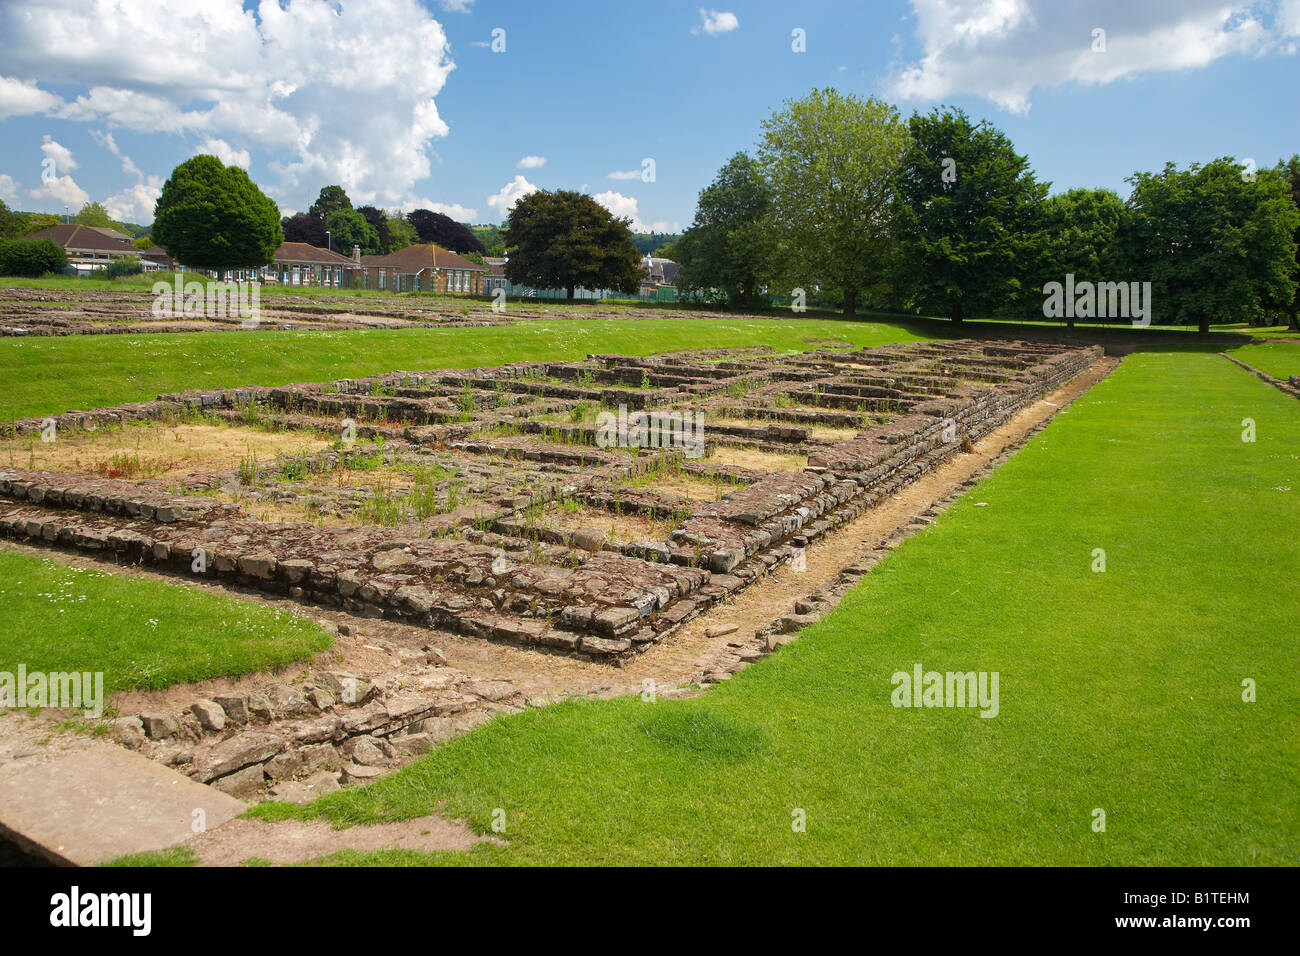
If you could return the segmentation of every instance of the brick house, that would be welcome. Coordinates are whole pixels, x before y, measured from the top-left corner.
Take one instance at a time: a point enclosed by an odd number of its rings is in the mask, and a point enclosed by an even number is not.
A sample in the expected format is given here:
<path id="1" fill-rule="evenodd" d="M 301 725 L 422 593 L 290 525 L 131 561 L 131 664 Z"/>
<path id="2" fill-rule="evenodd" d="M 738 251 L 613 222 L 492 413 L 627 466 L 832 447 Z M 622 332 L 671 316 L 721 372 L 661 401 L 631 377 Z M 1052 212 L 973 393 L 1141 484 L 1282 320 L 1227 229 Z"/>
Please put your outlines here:
<path id="1" fill-rule="evenodd" d="M 354 256 L 353 274 L 360 277 L 360 288 L 404 292 L 415 291 L 480 295 L 484 292 L 483 281 L 489 270 L 485 267 L 434 244 L 425 243 L 410 246 L 386 255 Z"/>
<path id="2" fill-rule="evenodd" d="M 162 248 L 156 247 L 145 250 L 138 249 L 131 238 L 118 231 L 103 227 L 92 227 L 74 223 L 51 226 L 29 234 L 25 238 L 31 240 L 50 239 L 64 249 L 70 266 L 80 275 L 86 275 L 95 269 L 107 267 L 111 261 L 137 257 L 144 271 L 151 272 L 175 269 L 175 264 Z"/>
<path id="3" fill-rule="evenodd" d="M 356 269 L 359 251 L 354 248 L 354 258 L 349 258 L 328 249 L 297 242 L 285 242 L 277 250 L 270 265 L 261 270 L 265 280 L 288 286 L 310 286 L 339 288 L 351 285 L 352 270 Z"/>

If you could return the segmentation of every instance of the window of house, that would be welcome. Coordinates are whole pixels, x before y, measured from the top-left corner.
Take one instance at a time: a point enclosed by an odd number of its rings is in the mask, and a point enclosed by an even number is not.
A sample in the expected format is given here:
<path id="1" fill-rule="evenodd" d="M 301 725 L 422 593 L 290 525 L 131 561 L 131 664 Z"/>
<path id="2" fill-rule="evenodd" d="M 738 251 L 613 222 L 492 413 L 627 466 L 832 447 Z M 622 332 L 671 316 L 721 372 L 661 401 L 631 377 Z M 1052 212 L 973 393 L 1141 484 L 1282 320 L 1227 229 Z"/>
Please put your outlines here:
<path id="1" fill-rule="evenodd" d="M 386 286 L 385 283 L 385 270 L 379 268 L 378 273 L 378 290 L 384 290 Z"/>

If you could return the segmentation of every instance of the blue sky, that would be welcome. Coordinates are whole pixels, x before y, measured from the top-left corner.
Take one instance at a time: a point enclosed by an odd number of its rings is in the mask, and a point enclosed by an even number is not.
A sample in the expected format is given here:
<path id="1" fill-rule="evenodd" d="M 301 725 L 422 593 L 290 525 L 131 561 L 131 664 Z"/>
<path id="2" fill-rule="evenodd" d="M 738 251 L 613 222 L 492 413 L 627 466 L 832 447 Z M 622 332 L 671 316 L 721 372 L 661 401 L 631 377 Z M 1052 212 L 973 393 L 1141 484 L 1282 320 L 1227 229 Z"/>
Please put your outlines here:
<path id="1" fill-rule="evenodd" d="M 174 165 L 203 150 L 240 164 L 285 211 L 305 209 L 323 184 L 341 182 L 357 204 L 434 208 L 472 222 L 499 222 L 515 197 L 531 188 L 582 188 L 642 228 L 677 229 L 689 225 L 698 193 L 733 152 L 754 147 L 763 121 L 782 101 L 821 86 L 888 99 L 905 113 L 947 102 L 1001 126 L 1052 187 L 1107 186 L 1125 193 L 1124 177 L 1134 171 L 1231 155 L 1269 165 L 1297 150 L 1300 0 L 1095 0 L 881 0 L 877 2 L 733 3 L 703 8 L 697 3 L 485 0 L 64 0 L 8 0 L 0 10 L 0 196 L 13 208 L 61 213 L 88 198 L 104 202 L 115 217 L 147 223 L 159 188 Z M 792 50 L 795 29 L 804 31 L 806 52 Z M 653 182 L 640 175 L 647 157 L 655 162 Z"/>

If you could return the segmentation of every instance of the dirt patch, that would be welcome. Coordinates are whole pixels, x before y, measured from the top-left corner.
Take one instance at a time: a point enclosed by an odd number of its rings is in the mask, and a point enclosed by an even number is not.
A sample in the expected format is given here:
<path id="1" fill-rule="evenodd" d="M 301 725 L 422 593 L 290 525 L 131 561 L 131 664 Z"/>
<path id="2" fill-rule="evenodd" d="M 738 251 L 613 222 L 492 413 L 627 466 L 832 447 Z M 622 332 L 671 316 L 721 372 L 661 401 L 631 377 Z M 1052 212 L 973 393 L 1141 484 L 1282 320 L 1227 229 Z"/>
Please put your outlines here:
<path id="1" fill-rule="evenodd" d="M 244 459 L 268 460 L 279 454 L 293 455 L 303 451 L 312 452 L 328 447 L 329 441 L 304 432 L 269 432 L 237 426 L 156 423 L 130 425 L 119 428 L 80 432 L 68 430 L 57 432 L 55 441 L 44 441 L 38 436 L 27 436 L 0 441 L 0 463 L 16 467 L 134 479 L 182 477 L 201 471 L 237 468 Z"/>
<path id="2" fill-rule="evenodd" d="M 462 821 L 447 820 L 435 814 L 394 823 L 354 826 L 335 831 L 327 822 L 294 820 L 271 823 L 257 820 L 238 818 L 190 839 L 185 846 L 194 851 L 201 866 L 237 866 L 252 857 L 276 864 L 294 864 L 345 850 L 363 852 L 396 849 L 430 852 L 440 850 L 465 851 L 482 842 L 501 844 L 501 840 L 476 834 Z"/>
<path id="3" fill-rule="evenodd" d="M 787 471 L 800 471 L 808 464 L 808 456 L 799 454 L 767 452 L 752 448 L 718 445 L 709 460 L 719 467 L 733 466 L 768 472 Z"/>
<path id="4" fill-rule="evenodd" d="M 581 529 L 592 529 L 608 533 L 611 543 L 624 544 L 633 541 L 663 541 L 675 526 L 675 522 L 636 514 L 620 514 L 599 508 L 582 505 L 575 508 L 567 503 L 546 513 L 540 521 L 555 531 L 575 531 Z"/>

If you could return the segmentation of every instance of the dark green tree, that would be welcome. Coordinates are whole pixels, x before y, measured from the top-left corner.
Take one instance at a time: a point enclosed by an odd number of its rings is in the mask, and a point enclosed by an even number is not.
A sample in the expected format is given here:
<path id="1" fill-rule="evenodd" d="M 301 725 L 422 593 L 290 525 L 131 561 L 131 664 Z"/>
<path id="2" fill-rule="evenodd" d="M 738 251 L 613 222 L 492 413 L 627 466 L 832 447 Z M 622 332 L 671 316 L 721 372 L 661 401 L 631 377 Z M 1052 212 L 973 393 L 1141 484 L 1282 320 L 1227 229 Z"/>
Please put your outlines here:
<path id="1" fill-rule="evenodd" d="M 710 299 L 720 298 L 734 307 L 754 305 L 758 300 L 760 285 L 772 275 L 776 250 L 775 228 L 772 219 L 771 190 L 758 163 L 744 152 L 734 155 L 719 172 L 713 183 L 701 191 L 693 224 L 668 250 L 681 265 L 675 284 L 682 293 Z"/>
<path id="2" fill-rule="evenodd" d="M 1026 262 L 1038 262 L 1040 271 L 1038 279 L 1026 284 L 1025 293 L 1029 298 L 1048 281 L 1064 282 L 1065 274 L 1073 274 L 1077 280 L 1096 282 L 1130 281 L 1133 277 L 1119 250 L 1118 237 L 1126 212 L 1123 200 L 1113 190 L 1076 188 L 1047 198 L 1043 208 L 1043 228 L 1037 253 L 1026 253 Z M 1033 304 L 1035 316 L 1041 317 L 1041 309 L 1036 300 Z M 1075 320 L 1071 315 L 1066 324 L 1072 327 Z"/>
<path id="3" fill-rule="evenodd" d="M 377 247 L 373 249 L 367 249 L 363 246 L 363 253 L 369 253 L 388 254 L 391 250 L 391 235 L 389 229 L 389 219 L 383 211 L 375 206 L 367 205 L 368 206 L 357 207 L 356 211 L 361 214 L 375 231 L 377 238 Z"/>
<path id="4" fill-rule="evenodd" d="M 0 239 L 13 238 L 20 238 L 28 232 L 28 221 L 26 216 L 20 213 L 10 211 L 6 204 L 0 199 Z"/>
<path id="5" fill-rule="evenodd" d="M 1004 310 L 1032 295 L 1033 263 L 1042 243 L 1042 215 L 1049 184 L 1038 182 L 1025 156 L 1019 155 L 1006 135 L 986 121 L 974 124 L 962 110 L 941 106 L 927 115 L 913 114 L 908 123 L 912 141 L 899 180 L 899 243 L 895 260 L 895 284 L 914 308 L 949 316 L 956 324 L 971 314 Z"/>
<path id="6" fill-rule="evenodd" d="M 1291 277 L 1296 283 L 1296 290 L 1293 294 L 1289 303 L 1283 301 L 1278 303 L 1279 311 L 1288 317 L 1289 327 L 1292 331 L 1300 331 L 1300 228 L 1296 228 L 1292 237 L 1297 247 L 1296 264 Z M 1293 203 L 1300 209 L 1300 155 L 1294 154 L 1289 160 L 1279 162 L 1277 170 L 1289 186 Z"/>
<path id="7" fill-rule="evenodd" d="M 518 200 L 509 215 L 503 235 L 509 259 L 505 267 L 506 276 L 513 283 L 545 289 L 564 288 L 570 301 L 579 287 L 593 290 L 606 288 L 627 293 L 636 292 L 643 274 L 640 252 L 632 242 L 628 219 L 617 219 L 590 196 L 572 191 L 536 191 Z"/>
<path id="8" fill-rule="evenodd" d="M 378 232 L 359 211 L 348 209 L 332 211 L 325 222 L 330 233 L 330 243 L 335 251 L 346 256 L 351 256 L 354 246 L 360 246 L 363 254 L 374 254 L 379 252 L 379 239 Z"/>
<path id="9" fill-rule="evenodd" d="M 1138 172 L 1126 180 L 1133 186 L 1120 244 L 1139 280 L 1152 282 L 1152 320 L 1175 324 L 1195 324 L 1205 334 L 1211 323 L 1259 323 L 1267 316 L 1269 304 L 1289 302 L 1295 297 L 1296 234 L 1300 218 L 1289 184 L 1278 169 L 1247 171 L 1230 156 L 1181 170 L 1171 162 L 1159 173 Z"/>
<path id="10" fill-rule="evenodd" d="M 407 218 L 418 234 L 420 242 L 436 244 L 455 253 L 474 252 L 481 254 L 486 253 L 486 248 L 470 228 L 452 219 L 444 214 L 425 209 L 417 209 L 410 213 Z"/>
<path id="11" fill-rule="evenodd" d="M 340 210 L 347 210 L 352 208 L 351 201 L 342 187 L 338 185 L 330 185 L 322 188 L 317 199 L 309 208 L 308 213 L 321 220 L 327 220 L 330 214 Z"/>
<path id="12" fill-rule="evenodd" d="M 277 205 L 254 185 L 244 170 L 236 166 L 225 167 L 215 156 L 199 155 L 179 164 L 164 185 L 156 205 L 152 238 L 179 262 L 195 268 L 214 269 L 255 268 L 269 263 L 284 239 Z"/>
<path id="13" fill-rule="evenodd" d="M 298 213 L 280 220 L 285 242 L 305 243 L 322 248 L 327 246 L 326 224 L 323 220 L 309 213 Z"/>

